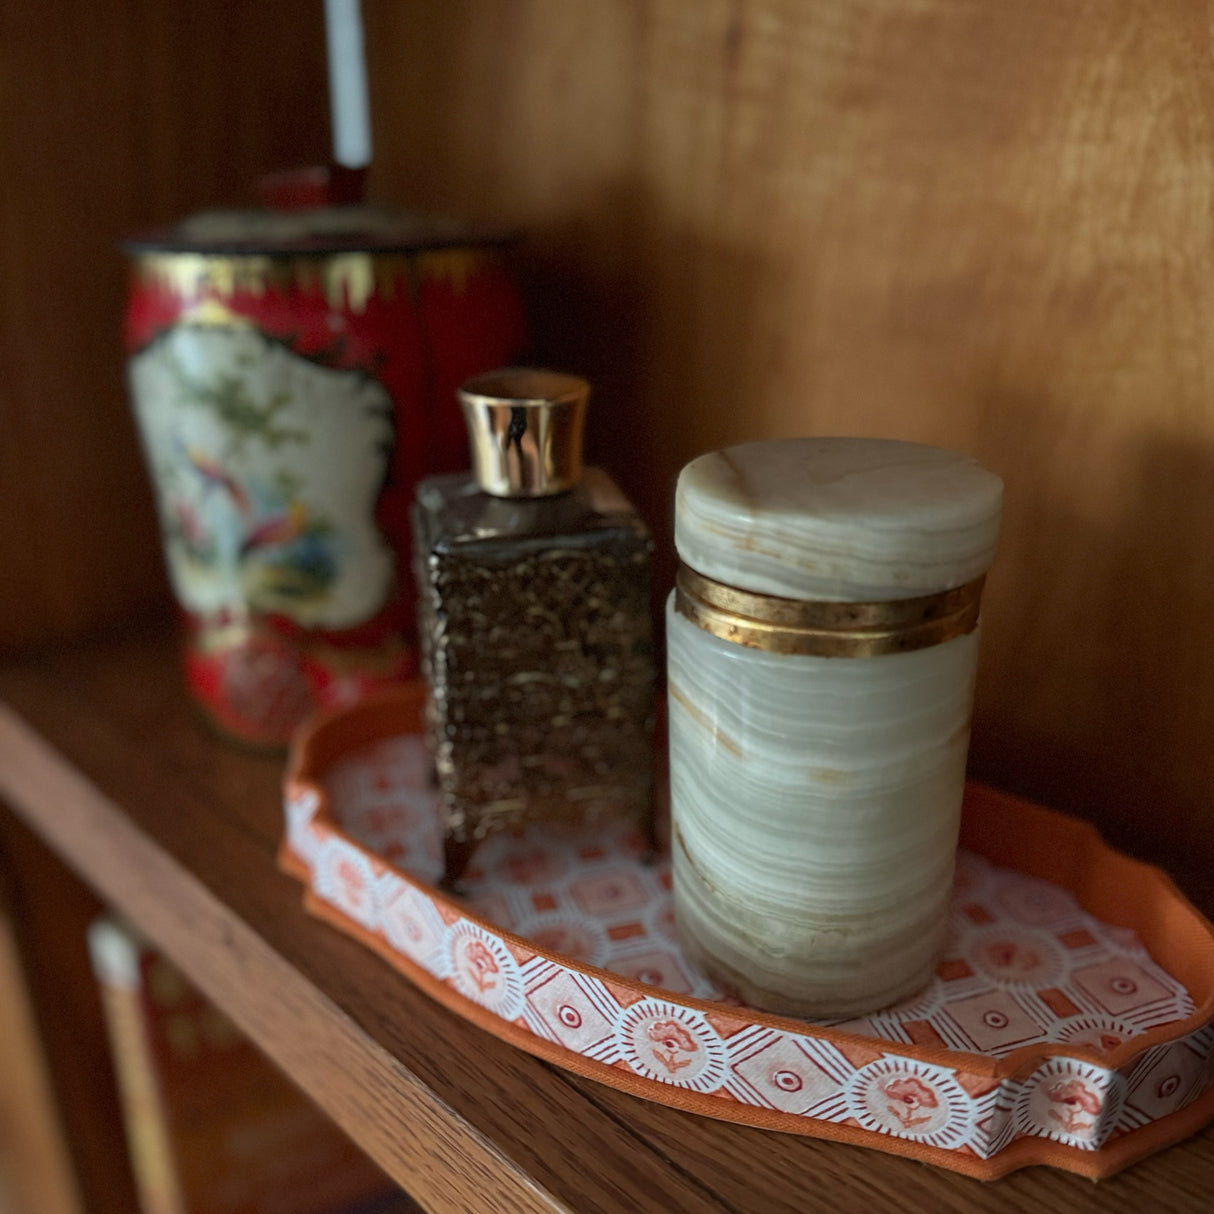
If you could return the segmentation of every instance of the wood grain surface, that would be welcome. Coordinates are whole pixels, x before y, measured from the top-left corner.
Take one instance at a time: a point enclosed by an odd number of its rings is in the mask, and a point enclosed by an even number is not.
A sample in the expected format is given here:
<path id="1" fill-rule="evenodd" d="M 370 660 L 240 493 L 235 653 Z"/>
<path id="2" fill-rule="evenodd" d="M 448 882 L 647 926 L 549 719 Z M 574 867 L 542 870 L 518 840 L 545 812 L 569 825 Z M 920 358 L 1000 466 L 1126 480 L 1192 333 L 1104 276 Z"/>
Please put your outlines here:
<path id="1" fill-rule="evenodd" d="M 154 630 L 34 656 L 0 670 L 0 796 L 101 895 L 119 907 L 429 1211 L 727 1211 L 738 1214 L 917 1209 L 937 1211 L 1139 1210 L 1206 1211 L 1214 1184 L 1214 1129 L 1175 1146 L 1100 1184 L 1036 1167 L 987 1185 L 882 1153 L 723 1123 L 657 1106 L 567 1074 L 504 1044 L 434 1004 L 370 952 L 303 912 L 300 885 L 277 873 L 273 858 L 282 831 L 278 761 L 247 755 L 207 733 L 178 685 L 172 636 Z M 1208 910 L 1214 907 L 1214 885 L 1198 871 L 1186 887 Z"/>
<path id="2" fill-rule="evenodd" d="M 1214 296 L 1214 76 L 1209 71 L 1211 6 L 1186 0 L 1027 0 L 998 6 L 978 0 L 637 0 L 467 0 L 431 5 L 366 4 L 377 152 L 373 188 L 387 198 L 525 225 L 538 356 L 588 373 L 599 387 L 591 409 L 592 454 L 608 464 L 654 524 L 669 585 L 671 489 L 680 465 L 703 450 L 758 437 L 814 433 L 888 435 L 968 450 L 1006 479 L 1005 533 L 988 592 L 973 755 L 976 775 L 1094 819 L 1119 843 L 1138 844 L 1168 863 L 1210 845 L 1214 687 L 1214 327 L 1209 322 Z"/>
<path id="3" fill-rule="evenodd" d="M 14 944 L 18 948 L 54 1106 L 54 1115 L 63 1135 L 61 1147 L 70 1162 L 71 1175 L 31 1177 L 43 1192 L 42 1203 L 18 1208 L 19 1214 L 49 1213 L 56 1188 L 70 1182 L 87 1212 L 136 1210 L 137 1199 L 99 993 L 87 949 L 86 930 L 104 909 L 95 892 L 80 882 L 57 855 L 5 805 L 0 792 L 0 844 L 13 915 Z M 31 1106 L 8 1133 L 28 1133 L 39 1121 L 38 1110 Z M 15 1075 L 5 1068 L 0 1080 L 12 1098 Z"/>
<path id="4" fill-rule="evenodd" d="M 175 0 L 50 0 L 0 6 L 0 165 L 0 495 L 0 649 L 72 632 L 166 594 L 152 502 L 129 411 L 123 375 L 122 327 L 127 265 L 117 243 L 123 237 L 207 206 L 248 204 L 258 175 L 327 156 L 328 133 L 322 5 L 276 0 L 190 4 Z"/>
<path id="5" fill-rule="evenodd" d="M 1214 704 L 1214 325 L 1214 77 L 1209 70 L 1213 8 L 1196 0 L 818 0 L 447 0 L 442 4 L 366 0 L 378 199 L 522 225 L 537 358 L 592 376 L 591 455 L 609 466 L 655 526 L 661 587 L 670 583 L 670 499 L 677 468 L 700 451 L 749 438 L 808 433 L 882 434 L 972 451 L 1007 482 L 1005 537 L 987 592 L 973 757 L 975 775 L 1095 820 L 1116 844 L 1180 870 L 1210 863 Z M 800 1184 L 796 1209 L 840 1209 L 816 1180 L 863 1200 L 927 1185 L 938 1208 L 1150 1208 L 1148 1176 L 1184 1207 L 1209 1180 L 1209 1136 L 1099 1187 L 1026 1172 L 987 1190 L 864 1153 L 696 1122 L 554 1074 L 449 1020 L 344 942 L 299 919 L 291 888 L 271 871 L 275 769 L 213 747 L 188 717 L 168 654 L 135 646 L 125 657 L 54 656 L 8 681 L 39 725 L 85 767 L 86 783 L 68 782 L 56 842 L 106 895 L 138 911 L 201 983 L 349 1126 L 365 1119 L 354 1074 L 422 1128 L 372 1121 L 366 1145 L 398 1174 L 417 1167 L 434 1209 L 471 1199 L 452 1159 L 467 1152 L 471 1177 L 498 1176 L 495 1200 L 595 1208 L 793 1208 L 775 1176 Z M 122 233 L 209 204 L 244 200 L 258 172 L 324 157 L 327 146 L 321 5 L 58 0 L 0 7 L 0 361 L 0 648 L 69 634 L 166 594 L 152 512 L 121 381 Z M 41 780 L 67 777 L 18 730 L 23 755 L 43 755 L 23 785 L 33 817 Z M 254 976 L 283 983 L 285 1011 L 267 1009 Z M 93 707 L 76 710 L 73 681 L 96 677 Z M 538 1124 L 516 1123 L 520 1092 L 534 1092 Z M 475 1096 L 478 1066 L 499 1096 L 485 1108 Z M 280 1032 L 318 1020 L 317 1037 Z"/>
<path id="6" fill-rule="evenodd" d="M 2 876 L 3 891 L 0 914 L 0 1073 L 5 1077 L 0 1089 L 0 1208 L 10 1214 L 39 1211 L 43 1214 L 86 1214 L 73 1164 L 73 1157 L 54 1096 L 44 1035 L 40 1030 L 36 1007 L 31 998 L 26 967 L 22 963 L 10 898 L 11 874 Z"/>
<path id="7" fill-rule="evenodd" d="M 999 7 L 976 0 L 632 0 L 450 0 L 442 5 L 366 0 L 375 143 L 373 196 L 522 226 L 537 358 L 587 372 L 597 384 L 590 445 L 643 507 L 660 540 L 659 587 L 669 584 L 671 490 L 679 466 L 700 451 L 749 438 L 802 433 L 884 434 L 970 450 L 1007 480 L 1005 539 L 988 588 L 973 756 L 977 776 L 1097 820 L 1111 837 L 1169 863 L 1210 845 L 1214 701 L 1214 407 L 1214 329 L 1207 322 L 1214 291 L 1214 80 L 1208 71 L 1211 7 L 1196 0 L 1029 0 Z M 258 172 L 324 157 L 327 138 L 321 5 L 59 0 L 48 6 L 6 5 L 0 19 L 7 66 L 0 76 L 0 351 L 6 372 L 0 391 L 0 647 L 68 633 L 166 593 L 150 501 L 121 382 L 122 233 L 213 203 L 244 201 Z"/>

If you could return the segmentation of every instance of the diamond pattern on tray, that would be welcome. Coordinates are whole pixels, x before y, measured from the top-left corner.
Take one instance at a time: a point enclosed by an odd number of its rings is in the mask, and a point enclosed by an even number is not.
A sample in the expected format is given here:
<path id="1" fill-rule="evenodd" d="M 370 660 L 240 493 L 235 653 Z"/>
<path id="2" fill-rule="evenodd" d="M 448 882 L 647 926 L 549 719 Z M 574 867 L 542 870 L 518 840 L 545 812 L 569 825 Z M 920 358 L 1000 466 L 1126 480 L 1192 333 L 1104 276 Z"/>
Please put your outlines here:
<path id="1" fill-rule="evenodd" d="M 1185 989 L 1151 961 L 1134 937 L 1112 932 L 1082 909 L 1072 894 L 1047 882 L 992 866 L 974 853 L 961 854 L 948 943 L 932 987 L 906 1003 L 857 1020 L 820 1022 L 892 1042 L 936 1045 L 999 1056 L 1035 1042 L 1072 1041 L 1104 1052 L 1156 1025 L 1181 1019 L 1194 1009 Z M 494 836 L 478 850 L 464 883 L 466 904 L 479 915 L 550 950 L 657 988 L 716 1002 L 738 1001 L 696 971 L 680 953 L 673 916 L 668 862 L 645 863 L 641 838 L 634 831 L 597 827 L 593 833 L 563 824 L 534 827 L 522 837 Z M 441 875 L 441 846 L 432 793 L 426 787 L 429 760 L 419 737 L 394 738 L 337 763 L 327 781 L 334 817 L 352 838 L 429 884 Z"/>
<path id="2" fill-rule="evenodd" d="M 894 1138 L 986 1161 L 1018 1138 L 1033 1137 L 1086 1153 L 1184 1107 L 1208 1089 L 1214 1077 L 1214 1028 L 1210 1024 L 1134 1056 L 1117 1070 L 1098 1059 L 1151 1028 L 1176 1023 L 1195 1011 L 1188 991 L 1154 962 L 1132 932 L 1096 921 L 1067 890 L 963 852 L 959 855 L 948 941 L 933 982 L 915 998 L 861 1018 L 840 1022 L 765 1023 L 691 967 L 679 948 L 667 862 L 646 859 L 641 838 L 626 829 L 537 826 L 521 837 L 493 836 L 474 855 L 458 905 L 429 890 L 442 872 L 442 852 L 424 742 L 409 734 L 348 754 L 331 766 L 325 779 L 330 821 L 320 815 L 320 798 L 298 789 L 287 803 L 287 844 L 317 896 L 388 948 L 495 1016 L 549 1043 L 652 1085 L 682 1089 L 686 1100 L 722 1100 L 780 1116 L 853 1127 L 884 1141 Z M 1046 1043 L 1074 1046 L 1084 1057 L 1056 1053 L 1001 1079 L 966 1059 L 970 1054 L 998 1057 Z"/>

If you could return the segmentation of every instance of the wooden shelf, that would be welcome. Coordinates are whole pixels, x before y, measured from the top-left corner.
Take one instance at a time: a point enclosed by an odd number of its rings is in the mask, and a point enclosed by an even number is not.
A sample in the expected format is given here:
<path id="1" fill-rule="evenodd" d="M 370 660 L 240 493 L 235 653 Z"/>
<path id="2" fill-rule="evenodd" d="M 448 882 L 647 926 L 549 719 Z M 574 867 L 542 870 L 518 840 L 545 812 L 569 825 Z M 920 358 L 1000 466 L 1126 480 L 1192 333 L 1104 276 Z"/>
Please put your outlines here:
<path id="1" fill-rule="evenodd" d="M 491 1211 L 867 1211 L 891 1208 L 957 1211 L 1207 1209 L 1214 1182 L 1214 1129 L 1096 1186 L 1075 1176 L 1030 1168 L 989 1186 L 885 1154 L 715 1122 L 637 1100 L 554 1068 L 496 1040 L 437 1006 L 362 947 L 303 913 L 300 886 L 277 872 L 274 858 L 281 830 L 280 759 L 249 755 L 213 737 L 197 719 L 181 688 L 171 628 L 153 621 L 95 641 L 20 658 L 0 670 L 0 797 L 99 897 L 125 914 L 370 1154 L 428 1209 Z"/>

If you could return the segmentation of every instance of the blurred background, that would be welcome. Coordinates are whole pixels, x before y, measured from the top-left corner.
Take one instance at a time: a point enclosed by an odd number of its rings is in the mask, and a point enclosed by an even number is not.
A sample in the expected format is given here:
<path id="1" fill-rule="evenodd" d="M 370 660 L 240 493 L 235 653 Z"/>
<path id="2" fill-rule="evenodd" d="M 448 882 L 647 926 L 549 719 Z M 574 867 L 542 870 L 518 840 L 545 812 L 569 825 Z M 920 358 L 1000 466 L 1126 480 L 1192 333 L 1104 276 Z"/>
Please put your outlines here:
<path id="1" fill-rule="evenodd" d="M 660 590 L 670 584 L 672 488 L 681 464 L 710 448 L 762 436 L 881 434 L 969 451 L 1006 480 L 1004 539 L 987 589 L 972 759 L 974 776 L 1094 820 L 1115 844 L 1191 878 L 1211 860 L 1214 688 L 1214 104 L 1210 6 L 1182 0 L 1019 0 L 514 0 L 363 0 L 375 153 L 367 193 L 372 200 L 522 227 L 520 266 L 538 358 L 593 380 L 590 458 L 610 469 L 656 531 Z M 262 173 L 327 160 L 330 140 L 321 0 L 198 4 L 175 0 L 50 0 L 0 6 L 0 648 L 46 646 L 168 603 L 151 497 L 127 405 L 120 334 L 127 268 L 120 237 L 207 206 L 247 204 Z"/>

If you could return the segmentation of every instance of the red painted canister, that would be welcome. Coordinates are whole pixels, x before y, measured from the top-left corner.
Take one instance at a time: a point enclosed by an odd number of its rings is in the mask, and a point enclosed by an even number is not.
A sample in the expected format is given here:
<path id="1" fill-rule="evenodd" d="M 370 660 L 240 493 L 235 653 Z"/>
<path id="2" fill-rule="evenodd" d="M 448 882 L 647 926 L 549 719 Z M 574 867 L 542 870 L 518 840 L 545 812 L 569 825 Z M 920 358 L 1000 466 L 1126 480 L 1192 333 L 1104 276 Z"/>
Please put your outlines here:
<path id="1" fill-rule="evenodd" d="M 408 515 L 417 478 L 466 466 L 467 452 L 455 391 L 464 378 L 513 361 L 526 343 L 523 307 L 507 260 L 513 234 L 363 205 L 296 211 L 211 211 L 126 242 L 133 270 L 126 321 L 126 345 L 132 402 L 157 500 L 167 568 L 185 624 L 186 682 L 214 725 L 237 740 L 280 748 L 309 713 L 351 701 L 380 683 L 410 676 L 417 669 Z"/>

